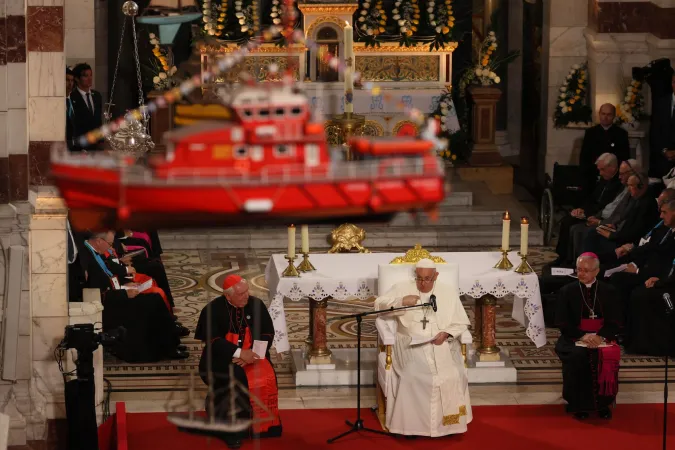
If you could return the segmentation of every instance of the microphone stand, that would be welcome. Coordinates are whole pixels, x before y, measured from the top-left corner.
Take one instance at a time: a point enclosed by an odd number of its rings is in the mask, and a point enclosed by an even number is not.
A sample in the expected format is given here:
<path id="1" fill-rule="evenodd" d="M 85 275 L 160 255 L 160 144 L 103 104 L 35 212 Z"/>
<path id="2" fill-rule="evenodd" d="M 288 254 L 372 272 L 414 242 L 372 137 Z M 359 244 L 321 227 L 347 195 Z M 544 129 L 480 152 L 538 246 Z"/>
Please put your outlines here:
<path id="1" fill-rule="evenodd" d="M 371 429 L 364 426 L 361 416 L 361 344 L 362 319 L 366 316 L 375 315 L 401 310 L 424 307 L 432 307 L 435 311 L 435 303 L 423 303 L 425 304 L 406 306 L 396 308 L 392 307 L 388 309 L 382 310 L 372 311 L 339 317 L 331 320 L 341 320 L 353 318 L 357 320 L 357 403 L 356 420 L 352 422 L 348 420 L 344 422 L 350 427 L 350 429 L 334 437 L 327 440 L 328 445 L 343 437 L 355 432 L 363 431 L 367 431 L 372 433 L 391 436 L 391 433 L 380 430 Z"/>
<path id="2" fill-rule="evenodd" d="M 666 350 L 665 361 L 664 389 L 664 399 L 663 432 L 663 436 L 662 440 L 663 444 L 663 450 L 666 450 L 667 440 L 667 420 L 668 398 L 668 366 L 669 362 L 670 340 L 669 333 L 666 333 L 665 340 L 666 340 L 665 345 Z M 666 307 L 666 313 L 667 321 L 670 325 L 671 319 L 672 309 Z"/>

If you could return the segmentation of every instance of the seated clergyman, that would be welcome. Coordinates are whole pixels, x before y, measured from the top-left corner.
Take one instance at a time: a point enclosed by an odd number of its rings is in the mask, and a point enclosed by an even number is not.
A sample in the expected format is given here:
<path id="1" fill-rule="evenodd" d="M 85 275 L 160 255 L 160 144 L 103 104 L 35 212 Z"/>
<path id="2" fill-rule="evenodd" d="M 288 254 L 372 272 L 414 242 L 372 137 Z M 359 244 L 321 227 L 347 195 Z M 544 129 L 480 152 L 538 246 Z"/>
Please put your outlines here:
<path id="1" fill-rule="evenodd" d="M 215 416 L 223 421 L 229 421 L 233 412 L 230 405 L 229 378 L 231 366 L 235 377 L 253 396 L 242 395 L 235 404 L 237 418 L 247 420 L 261 420 L 241 435 L 224 436 L 226 443 L 232 448 L 238 448 L 241 444 L 241 437 L 275 437 L 281 435 L 282 428 L 278 413 L 278 392 L 275 372 L 270 360 L 270 349 L 275 333 L 273 323 L 268 311 L 262 300 L 250 295 L 248 283 L 238 275 L 229 275 L 223 283 L 224 295 L 213 300 L 202 310 L 195 333 L 195 338 L 205 342 L 205 346 L 199 363 L 200 375 L 205 383 L 209 382 L 208 352 L 211 352 L 212 363 Z M 254 352 L 256 342 L 264 345 L 265 349 L 259 355 Z M 267 411 L 260 407 L 260 403 L 264 404 Z M 211 400 L 207 399 L 207 411 Z M 208 328 L 210 323 L 210 336 Z"/>
<path id="2" fill-rule="evenodd" d="M 375 310 L 383 310 L 405 306 L 429 304 L 432 294 L 437 300 L 437 312 L 428 306 L 392 312 L 398 322 L 393 354 L 393 372 L 391 380 L 387 387 L 386 427 L 393 433 L 414 436 L 429 436 L 433 437 L 466 432 L 468 423 L 472 420 L 467 378 L 461 353 L 460 336 L 469 326 L 468 318 L 455 289 L 445 283 L 435 283 L 438 276 L 434 261 L 424 259 L 417 263 L 415 280 L 404 281 L 393 286 L 391 290 L 378 298 L 375 303 Z"/>
<path id="3" fill-rule="evenodd" d="M 610 419 L 611 415 L 610 407 L 614 404 L 618 388 L 618 376 L 620 357 L 620 347 L 615 343 L 622 321 L 621 303 L 617 298 L 617 292 L 612 286 L 596 279 L 599 269 L 599 261 L 596 255 L 591 253 L 583 253 L 577 260 L 577 268 L 578 282 L 571 283 L 560 289 L 556 306 L 556 325 L 562 332 L 555 349 L 563 365 L 563 397 L 567 402 L 567 411 L 574 413 L 577 418 L 584 419 L 592 412 L 597 411 L 600 417 Z"/>

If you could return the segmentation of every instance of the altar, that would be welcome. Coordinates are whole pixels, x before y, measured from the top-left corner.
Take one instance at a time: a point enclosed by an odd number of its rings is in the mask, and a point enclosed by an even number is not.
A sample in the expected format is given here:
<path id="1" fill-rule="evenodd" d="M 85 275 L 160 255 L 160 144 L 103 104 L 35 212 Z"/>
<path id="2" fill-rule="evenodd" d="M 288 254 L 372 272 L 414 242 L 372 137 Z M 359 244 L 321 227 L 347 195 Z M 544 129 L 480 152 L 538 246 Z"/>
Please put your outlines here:
<path id="1" fill-rule="evenodd" d="M 274 321 L 276 333 L 274 344 L 278 352 L 290 351 L 290 345 L 287 333 L 283 300 L 288 298 L 295 302 L 305 298 L 311 299 L 310 308 L 311 349 L 306 356 L 330 356 L 326 335 L 326 309 L 329 298 L 338 301 L 357 299 L 364 300 L 381 294 L 377 291 L 378 265 L 391 263 L 394 258 L 403 256 L 399 253 L 348 254 L 311 254 L 310 259 L 317 271 L 304 273 L 295 278 L 281 276 L 288 263 L 283 254 L 275 254 L 270 257 L 265 274 L 270 296 L 270 313 Z M 533 273 L 524 274 L 492 268 L 502 255 L 497 252 L 454 252 L 433 254 L 449 263 L 459 263 L 460 293 L 476 300 L 477 319 L 472 331 L 483 346 L 495 346 L 494 335 L 495 330 L 494 317 L 495 298 L 501 298 L 509 294 L 514 294 L 513 318 L 526 327 L 526 334 L 538 348 L 546 344 L 546 336 L 542 305 L 537 275 Z M 516 252 L 510 252 L 509 259 L 513 262 L 521 260 Z M 501 360 L 506 362 L 502 367 L 508 366 L 508 356 L 501 353 Z M 515 382 L 515 368 L 507 378 Z"/>

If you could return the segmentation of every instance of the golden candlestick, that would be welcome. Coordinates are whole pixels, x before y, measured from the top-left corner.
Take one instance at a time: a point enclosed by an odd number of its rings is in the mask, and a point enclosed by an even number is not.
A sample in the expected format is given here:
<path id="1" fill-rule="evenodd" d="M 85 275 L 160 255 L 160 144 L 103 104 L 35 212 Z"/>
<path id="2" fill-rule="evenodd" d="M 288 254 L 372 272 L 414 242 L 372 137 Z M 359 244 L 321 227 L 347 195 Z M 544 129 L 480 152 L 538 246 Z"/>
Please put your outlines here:
<path id="1" fill-rule="evenodd" d="M 534 272 L 527 260 L 527 255 L 522 255 L 519 251 L 518 255 L 521 256 L 521 262 L 520 264 L 515 270 L 516 273 L 525 274 Z"/>
<path id="2" fill-rule="evenodd" d="M 316 270 L 309 260 L 309 253 L 302 253 L 303 257 L 303 259 L 301 263 L 297 266 L 297 270 L 301 272 L 307 272 L 314 271 Z"/>
<path id="3" fill-rule="evenodd" d="M 288 260 L 288 266 L 284 271 L 282 274 L 283 277 L 299 277 L 301 273 L 299 273 L 294 265 L 294 260 L 298 257 L 296 256 L 290 257 L 287 255 L 283 256 Z"/>
<path id="4" fill-rule="evenodd" d="M 502 254 L 502 256 L 500 260 L 494 267 L 494 268 L 502 270 L 510 270 L 513 266 L 513 264 L 509 261 L 508 256 L 508 254 L 509 250 L 501 250 Z"/>

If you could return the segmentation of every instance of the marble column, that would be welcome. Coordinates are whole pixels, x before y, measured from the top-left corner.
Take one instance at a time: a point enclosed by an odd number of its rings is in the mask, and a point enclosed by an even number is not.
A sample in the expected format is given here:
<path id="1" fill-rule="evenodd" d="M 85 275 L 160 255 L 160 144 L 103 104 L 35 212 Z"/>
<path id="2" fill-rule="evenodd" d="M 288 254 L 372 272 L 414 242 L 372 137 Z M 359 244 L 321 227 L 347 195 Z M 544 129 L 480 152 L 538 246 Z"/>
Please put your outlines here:
<path id="1" fill-rule="evenodd" d="M 65 141 L 65 123 L 66 119 L 65 102 L 65 71 L 64 34 L 64 6 L 56 4 L 51 0 L 28 0 L 27 15 L 28 84 L 29 135 L 28 156 L 30 184 L 39 186 L 47 184 L 50 148 L 56 142 Z"/>
<path id="2" fill-rule="evenodd" d="M 482 316 L 481 344 L 478 350 L 480 361 L 496 361 L 500 360 L 500 350 L 496 343 L 496 298 L 489 294 L 483 297 Z"/>
<path id="3" fill-rule="evenodd" d="M 94 80 L 98 82 L 96 52 L 96 42 L 97 38 L 95 30 L 96 18 L 96 4 L 99 0 L 61 0 L 64 4 L 65 13 L 64 16 L 64 29 L 66 65 L 71 66 L 84 62 L 88 63 L 94 70 Z M 95 90 L 98 86 L 94 84 Z"/>
<path id="4" fill-rule="evenodd" d="M 327 320 L 327 309 L 328 299 L 324 299 L 316 302 L 313 309 L 313 320 L 312 324 L 313 328 L 312 335 L 313 340 L 312 344 L 312 348 L 309 354 L 310 364 L 327 364 L 331 363 L 331 352 L 327 346 L 327 336 L 326 332 Z M 311 298 L 310 302 L 315 302 Z"/>

